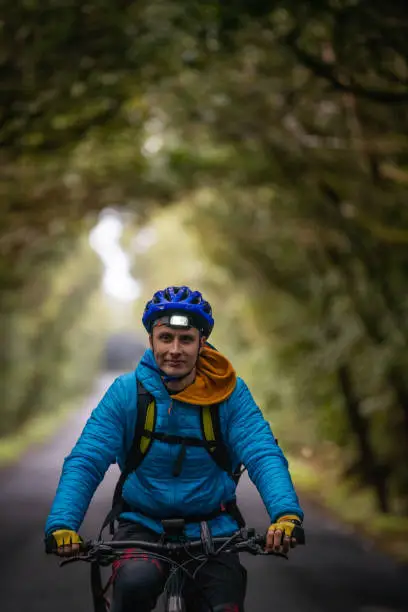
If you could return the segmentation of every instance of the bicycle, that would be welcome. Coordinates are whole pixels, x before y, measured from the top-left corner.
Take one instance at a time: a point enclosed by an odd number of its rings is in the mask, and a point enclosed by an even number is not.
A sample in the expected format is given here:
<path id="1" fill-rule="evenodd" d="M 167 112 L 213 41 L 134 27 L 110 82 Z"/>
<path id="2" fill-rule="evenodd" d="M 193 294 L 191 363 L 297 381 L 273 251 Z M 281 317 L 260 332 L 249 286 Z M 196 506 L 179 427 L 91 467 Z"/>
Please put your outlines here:
<path id="1" fill-rule="evenodd" d="M 107 566 L 119 559 L 126 553 L 126 558 L 139 558 L 147 552 L 154 558 L 169 564 L 170 568 L 169 575 L 164 588 L 165 604 L 165 612 L 187 612 L 183 594 L 183 586 L 186 579 L 195 581 L 195 575 L 208 560 L 222 552 L 237 553 L 246 552 L 253 555 L 271 555 L 288 558 L 284 553 L 264 551 L 266 535 L 257 533 L 254 528 L 244 528 L 227 537 L 213 537 L 206 522 L 200 523 L 201 540 L 183 540 L 184 519 L 170 519 L 161 521 L 165 532 L 159 542 L 150 542 L 135 540 L 110 541 L 92 540 L 82 545 L 79 553 L 60 562 L 60 566 L 79 561 L 91 563 L 91 584 L 94 608 L 94 612 L 107 612 L 111 606 L 105 594 L 111 583 L 111 577 L 103 587 L 100 568 Z M 213 612 L 213 608 L 197 585 L 195 585 L 201 596 L 207 603 L 209 612 Z M 300 544 L 304 543 L 303 530 L 299 529 L 298 535 L 294 534 Z M 192 574 L 187 568 L 192 563 L 199 565 Z M 135 548 L 134 552 L 129 556 L 129 548 Z"/>

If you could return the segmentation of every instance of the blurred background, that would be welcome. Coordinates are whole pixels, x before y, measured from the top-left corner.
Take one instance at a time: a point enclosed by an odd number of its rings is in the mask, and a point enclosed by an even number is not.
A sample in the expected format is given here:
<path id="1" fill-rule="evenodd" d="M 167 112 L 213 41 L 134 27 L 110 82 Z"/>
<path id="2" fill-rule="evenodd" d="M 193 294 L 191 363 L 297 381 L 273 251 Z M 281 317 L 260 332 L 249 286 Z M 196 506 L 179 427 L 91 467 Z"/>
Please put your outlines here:
<path id="1" fill-rule="evenodd" d="M 8 483 L 19 475 L 12 468 L 52 438 L 83 404 L 101 377 L 134 368 L 147 342 L 140 320 L 144 304 L 154 291 L 170 284 L 186 284 L 201 290 L 212 304 L 216 319 L 213 343 L 231 359 L 239 375 L 244 376 L 290 462 L 293 478 L 300 494 L 373 541 L 393 559 L 408 560 L 408 208 L 408 12 L 405 0 L 224 1 L 142 0 L 55 0 L 5 1 L 2 11 L 0 141 L 0 322 L 2 338 L 1 367 L 0 471 Z"/>

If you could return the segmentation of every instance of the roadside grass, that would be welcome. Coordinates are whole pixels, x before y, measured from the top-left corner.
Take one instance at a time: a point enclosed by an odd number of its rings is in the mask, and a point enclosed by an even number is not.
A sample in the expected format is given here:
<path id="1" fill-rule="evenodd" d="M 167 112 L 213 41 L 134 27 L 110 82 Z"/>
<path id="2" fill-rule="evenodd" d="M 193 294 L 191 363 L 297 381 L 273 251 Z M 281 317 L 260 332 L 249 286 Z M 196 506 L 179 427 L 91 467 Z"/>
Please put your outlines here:
<path id="1" fill-rule="evenodd" d="M 291 475 L 299 494 L 310 498 L 326 509 L 337 518 L 351 527 L 359 533 L 371 539 L 377 547 L 402 562 L 408 563 L 408 517 L 392 514 L 386 515 L 379 512 L 376 508 L 373 495 L 368 489 L 358 489 L 353 483 L 340 480 L 339 474 L 334 468 L 328 469 L 323 469 L 315 463 L 296 457 L 289 457 Z"/>

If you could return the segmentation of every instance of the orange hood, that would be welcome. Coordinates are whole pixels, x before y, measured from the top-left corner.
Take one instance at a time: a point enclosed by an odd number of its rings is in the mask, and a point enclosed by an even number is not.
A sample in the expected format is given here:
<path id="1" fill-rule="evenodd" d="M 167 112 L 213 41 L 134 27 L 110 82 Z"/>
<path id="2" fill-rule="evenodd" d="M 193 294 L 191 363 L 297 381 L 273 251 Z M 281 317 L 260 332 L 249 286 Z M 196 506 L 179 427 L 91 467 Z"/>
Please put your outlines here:
<path id="1" fill-rule="evenodd" d="M 220 403 L 228 398 L 232 393 L 236 384 L 236 373 L 228 359 L 214 349 L 206 345 L 202 350 L 197 363 L 196 377 L 193 383 L 177 394 L 172 394 L 173 399 L 183 402 L 196 405 L 208 405 Z"/>

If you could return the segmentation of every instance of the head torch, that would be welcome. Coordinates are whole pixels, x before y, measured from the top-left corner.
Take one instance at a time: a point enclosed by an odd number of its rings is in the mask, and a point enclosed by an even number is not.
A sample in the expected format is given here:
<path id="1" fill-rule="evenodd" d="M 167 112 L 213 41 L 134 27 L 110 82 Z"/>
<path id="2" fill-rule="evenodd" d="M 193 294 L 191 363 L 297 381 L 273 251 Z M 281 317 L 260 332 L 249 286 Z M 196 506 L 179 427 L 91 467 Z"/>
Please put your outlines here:
<path id="1" fill-rule="evenodd" d="M 187 315 L 181 314 L 173 314 L 169 315 L 166 315 L 157 319 L 157 320 L 153 322 L 153 327 L 165 325 L 175 329 L 188 329 L 191 327 L 195 327 L 193 323 Z"/>

